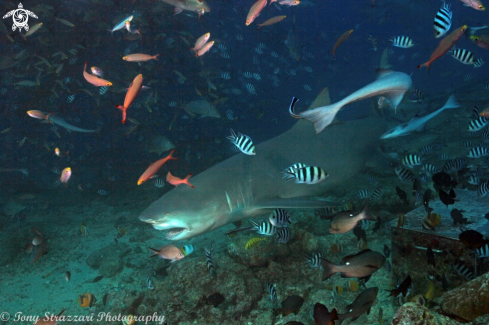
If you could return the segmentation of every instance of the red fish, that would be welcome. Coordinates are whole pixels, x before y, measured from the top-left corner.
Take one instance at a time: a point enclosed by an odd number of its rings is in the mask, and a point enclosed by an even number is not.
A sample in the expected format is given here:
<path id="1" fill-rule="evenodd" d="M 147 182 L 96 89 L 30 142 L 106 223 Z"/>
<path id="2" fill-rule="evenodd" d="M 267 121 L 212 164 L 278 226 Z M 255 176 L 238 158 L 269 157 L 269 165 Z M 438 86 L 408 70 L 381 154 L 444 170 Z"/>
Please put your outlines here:
<path id="1" fill-rule="evenodd" d="M 178 158 L 175 158 L 171 155 L 173 154 L 175 150 L 172 150 L 168 156 L 153 163 L 148 167 L 146 171 L 142 174 L 137 183 L 139 185 L 145 182 L 149 179 L 153 177 L 156 172 L 169 160 L 178 160 Z"/>
<path id="2" fill-rule="evenodd" d="M 102 79 L 94 75 L 90 74 L 86 72 L 87 62 L 85 62 L 83 73 L 84 78 L 90 83 L 95 86 L 99 87 L 106 86 L 112 86 L 112 82 Z"/>
<path id="3" fill-rule="evenodd" d="M 117 105 L 116 107 L 120 109 L 122 112 L 122 122 L 124 125 L 126 118 L 126 112 L 127 110 L 134 100 L 139 92 L 140 89 L 142 88 L 143 78 L 142 74 L 138 74 L 131 84 L 128 89 L 123 106 Z"/>
<path id="4" fill-rule="evenodd" d="M 45 317 L 39 319 L 33 324 L 36 325 L 57 325 L 60 320 L 61 316 L 65 310 L 64 308 L 57 316 L 50 315 L 52 316 L 45 315 Z"/>
<path id="5" fill-rule="evenodd" d="M 424 66 L 428 67 L 428 73 L 430 70 L 430 65 L 436 60 L 442 56 L 455 45 L 455 44 L 462 36 L 467 28 L 467 25 L 463 25 L 457 29 L 441 40 L 439 44 L 433 53 L 428 61 L 422 64 L 417 66 L 418 69 Z"/>
<path id="6" fill-rule="evenodd" d="M 469 38 L 478 46 L 485 49 L 489 49 L 489 35 L 474 35 Z"/>
<path id="7" fill-rule="evenodd" d="M 166 180 L 171 184 L 175 186 L 177 186 L 181 184 L 185 184 L 191 187 L 191 188 L 195 188 L 194 187 L 189 181 L 190 177 L 194 174 L 191 173 L 186 177 L 183 179 L 177 178 L 179 177 L 174 176 L 169 172 L 168 172 Z"/>
<path id="8" fill-rule="evenodd" d="M 197 52 L 196 50 L 196 57 L 199 57 L 203 55 L 208 51 L 209 51 L 212 46 L 214 45 L 214 41 L 211 41 L 202 46 Z"/>
<path id="9" fill-rule="evenodd" d="M 353 31 L 354 30 L 349 30 L 340 36 L 336 42 L 333 49 L 330 52 L 328 52 L 333 54 L 333 58 L 335 58 L 335 52 L 338 47 L 344 42 L 348 39 Z"/>
<path id="10" fill-rule="evenodd" d="M 248 26 L 256 19 L 262 10 L 266 5 L 267 4 L 267 0 L 258 0 L 250 9 L 250 10 L 247 16 L 245 25 Z"/>

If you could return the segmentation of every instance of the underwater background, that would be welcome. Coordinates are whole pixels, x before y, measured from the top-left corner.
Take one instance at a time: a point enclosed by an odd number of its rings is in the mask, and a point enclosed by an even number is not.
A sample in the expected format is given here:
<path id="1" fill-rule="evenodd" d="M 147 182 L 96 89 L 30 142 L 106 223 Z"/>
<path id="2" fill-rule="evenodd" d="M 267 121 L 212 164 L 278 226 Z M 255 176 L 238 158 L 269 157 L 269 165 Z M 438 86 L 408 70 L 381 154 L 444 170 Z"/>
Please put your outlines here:
<path id="1" fill-rule="evenodd" d="M 1 2 L 0 39 L 0 279 L 1 290 L 0 319 L 3 323 L 58 324 L 336 324 L 489 324 L 489 239 L 488 193 L 489 81 L 486 62 L 489 44 L 488 14 L 480 1 L 364 0 L 239 1 L 225 0 L 105 0 Z M 361 88 L 369 94 L 355 98 L 337 112 L 337 120 L 320 132 L 300 112 L 334 104 Z M 189 231 L 179 224 L 184 214 L 157 228 L 158 219 L 179 212 L 172 205 L 194 209 L 197 222 L 223 222 L 218 230 Z M 429 121 L 408 134 L 379 139 L 389 130 L 429 115 Z M 413 82 L 405 89 L 381 78 L 395 70 Z M 251 192 L 237 180 L 253 183 L 247 174 L 273 179 L 269 185 L 251 185 Z M 443 42 L 452 42 L 428 69 L 418 66 L 432 58 Z M 402 94 L 398 105 L 389 100 L 392 91 Z M 221 205 L 196 193 L 216 194 Z M 259 191 L 271 194 L 267 201 L 256 198 Z M 60 316 L 50 320 L 40 320 L 47 313 Z M 453 98 L 457 105 L 441 110 Z M 196 47 L 208 32 L 208 41 Z M 460 27 L 463 35 L 451 36 Z"/>

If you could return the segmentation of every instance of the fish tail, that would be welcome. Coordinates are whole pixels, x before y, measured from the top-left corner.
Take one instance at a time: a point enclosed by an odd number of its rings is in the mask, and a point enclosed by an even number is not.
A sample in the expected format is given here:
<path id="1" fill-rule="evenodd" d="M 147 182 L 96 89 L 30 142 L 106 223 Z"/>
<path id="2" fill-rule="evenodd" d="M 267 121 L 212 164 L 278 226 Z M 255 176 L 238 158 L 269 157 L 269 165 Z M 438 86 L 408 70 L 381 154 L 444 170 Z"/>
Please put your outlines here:
<path id="1" fill-rule="evenodd" d="M 126 118 L 126 112 L 127 108 L 123 106 L 119 105 L 116 105 L 116 108 L 120 109 L 122 112 L 122 122 L 124 125 Z"/>
<path id="2" fill-rule="evenodd" d="M 160 61 L 158 59 L 158 56 L 160 56 L 160 54 L 157 54 L 153 56 L 153 59 L 158 60 L 156 61 Z"/>
<path id="3" fill-rule="evenodd" d="M 337 113 L 344 105 L 340 102 L 334 104 L 320 107 L 297 114 L 297 115 L 310 121 L 313 123 L 317 134 L 321 132 L 325 128 L 332 123 Z"/>
<path id="4" fill-rule="evenodd" d="M 366 220 L 371 220 L 375 221 L 377 220 L 376 217 L 375 217 L 371 215 L 370 214 L 368 210 L 368 201 L 366 201 L 362 210 L 361 215 L 361 219 Z"/>
<path id="5" fill-rule="evenodd" d="M 177 160 L 180 158 L 177 158 L 173 157 L 173 152 L 174 154 L 175 150 L 176 149 L 171 150 L 170 154 L 167 156 L 167 160 Z"/>
<path id="6" fill-rule="evenodd" d="M 331 262 L 321 257 L 321 267 L 322 265 L 324 272 L 323 270 L 322 281 L 323 281 L 327 279 L 336 273 L 337 273 L 334 268 L 336 266 Z"/>
<path id="7" fill-rule="evenodd" d="M 189 181 L 190 177 L 194 174 L 192 173 L 190 173 L 183 181 L 183 183 L 191 187 L 191 188 L 195 188 Z"/>
<path id="8" fill-rule="evenodd" d="M 150 258 L 155 256 L 159 255 L 159 253 L 158 255 L 159 251 L 155 249 L 151 248 L 148 248 L 154 252 L 154 254 L 150 256 Z"/>

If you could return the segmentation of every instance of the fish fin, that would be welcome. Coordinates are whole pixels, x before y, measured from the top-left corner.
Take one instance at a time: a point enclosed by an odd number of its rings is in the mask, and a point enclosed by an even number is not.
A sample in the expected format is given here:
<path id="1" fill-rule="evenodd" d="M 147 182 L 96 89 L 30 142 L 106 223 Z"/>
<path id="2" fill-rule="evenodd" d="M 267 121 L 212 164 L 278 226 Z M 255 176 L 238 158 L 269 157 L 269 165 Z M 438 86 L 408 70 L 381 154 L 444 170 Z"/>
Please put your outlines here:
<path id="1" fill-rule="evenodd" d="M 158 255 L 159 251 L 155 249 L 151 248 L 148 248 L 154 252 L 154 254 L 149 257 L 153 257 L 159 255 L 159 253 Z"/>
<path id="2" fill-rule="evenodd" d="M 377 79 L 385 76 L 393 72 L 392 70 L 388 69 L 378 68 L 376 71 Z"/>
<path id="3" fill-rule="evenodd" d="M 322 265 L 324 272 L 323 270 L 322 281 L 323 281 L 327 279 L 336 273 L 338 273 L 334 270 L 334 266 L 336 266 L 331 262 L 321 257 L 321 267 Z"/>
<path id="4" fill-rule="evenodd" d="M 183 10 L 183 9 L 176 7 L 175 7 L 173 11 L 173 14 L 176 15 L 182 12 Z"/>
<path id="5" fill-rule="evenodd" d="M 316 200 L 303 196 L 304 197 L 286 198 L 273 198 L 262 201 L 256 203 L 254 209 L 288 208 L 319 208 L 329 206 L 340 206 L 339 202 L 332 202 Z"/>
<path id="6" fill-rule="evenodd" d="M 366 253 L 371 252 L 371 250 L 367 248 L 368 249 L 363 250 L 360 252 L 356 254 L 346 256 L 342 259 L 341 263 L 342 265 L 347 263 L 348 261 L 357 256 L 359 256 Z"/>
<path id="7" fill-rule="evenodd" d="M 306 111 L 299 114 L 298 115 L 314 123 L 314 127 L 318 135 L 321 131 L 325 128 L 332 123 L 337 113 L 344 105 L 340 102 L 333 104 L 316 108 L 316 109 Z"/>

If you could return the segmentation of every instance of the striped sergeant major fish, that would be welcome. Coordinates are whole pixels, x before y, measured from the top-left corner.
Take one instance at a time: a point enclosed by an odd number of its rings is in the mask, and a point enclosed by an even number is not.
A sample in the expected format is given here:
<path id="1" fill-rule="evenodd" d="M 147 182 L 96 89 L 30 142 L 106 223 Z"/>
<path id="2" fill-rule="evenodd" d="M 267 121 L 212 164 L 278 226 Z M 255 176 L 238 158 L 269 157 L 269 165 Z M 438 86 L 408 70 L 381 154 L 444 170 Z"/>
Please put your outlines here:
<path id="1" fill-rule="evenodd" d="M 303 163 L 298 163 L 294 164 L 284 170 L 282 178 L 289 180 L 294 178 L 294 176 L 291 176 L 291 172 L 293 174 L 296 169 L 301 169 L 299 168 L 307 167 L 307 165 Z"/>
<path id="2" fill-rule="evenodd" d="M 311 265 L 309 266 L 315 268 L 317 267 L 321 267 L 321 258 L 323 258 L 323 255 L 320 253 L 316 253 L 311 256 L 304 255 L 305 259 L 306 257 L 307 262 L 303 263 L 306 265 Z"/>
<path id="3" fill-rule="evenodd" d="M 257 231 L 257 233 L 262 235 L 271 236 L 275 234 L 277 230 L 275 226 L 268 222 L 263 221 L 259 224 L 253 221 L 251 221 L 253 228 L 250 229 L 253 230 Z"/>
<path id="4" fill-rule="evenodd" d="M 255 147 L 250 137 L 242 134 L 238 132 L 238 134 L 235 133 L 233 129 L 231 129 L 231 136 L 226 137 L 239 149 L 239 150 L 245 154 L 250 155 L 256 155 L 256 152 Z"/>
<path id="5" fill-rule="evenodd" d="M 275 289 L 274 284 L 270 283 L 267 283 L 267 290 L 270 295 L 271 300 L 275 307 L 277 303 L 277 294 Z"/>
<path id="6" fill-rule="evenodd" d="M 404 157 L 401 162 L 403 165 L 409 168 L 414 168 L 412 167 L 418 166 L 422 164 L 423 157 L 418 155 L 412 154 L 411 154 Z"/>
<path id="7" fill-rule="evenodd" d="M 375 51 L 379 50 L 378 49 L 378 41 L 374 36 L 370 35 L 369 35 L 367 39 L 367 40 L 371 42 L 373 47 L 372 49 Z"/>
<path id="8" fill-rule="evenodd" d="M 216 271 L 212 258 L 212 249 L 213 251 L 212 243 L 210 247 L 211 248 L 203 247 L 205 248 L 205 252 L 206 258 L 207 268 L 213 278 L 217 278 L 217 274 Z"/>
<path id="9" fill-rule="evenodd" d="M 283 209 L 277 208 L 271 214 L 269 218 L 270 223 L 274 226 L 277 227 L 287 227 L 287 225 L 291 223 L 290 220 L 290 216 L 289 212 Z"/>
<path id="10" fill-rule="evenodd" d="M 472 116 L 477 119 L 480 115 L 480 109 L 477 102 L 474 104 L 474 108 L 472 110 Z"/>
<path id="11" fill-rule="evenodd" d="M 448 4 L 444 2 L 442 6 L 438 12 L 437 13 L 434 20 L 434 34 L 436 38 L 439 38 L 443 36 L 448 32 L 451 27 L 452 23 L 452 13 L 450 4 Z"/>
<path id="12" fill-rule="evenodd" d="M 479 116 L 479 117 L 469 123 L 468 130 L 470 132 L 477 132 L 481 130 L 489 123 L 489 119 L 485 118 L 486 117 Z"/>
<path id="13" fill-rule="evenodd" d="M 329 176 L 327 172 L 321 168 L 316 166 L 306 166 L 308 167 L 297 168 L 292 172 L 286 172 L 290 177 L 286 180 L 295 179 L 295 183 L 308 184 L 315 184 L 320 182 L 324 180 Z"/>
<path id="14" fill-rule="evenodd" d="M 484 157 L 489 155 L 489 149 L 482 147 L 477 147 L 470 149 L 468 155 L 466 155 L 470 158 L 479 158 Z"/>
<path id="15" fill-rule="evenodd" d="M 473 54 L 473 53 L 468 50 L 459 48 L 458 49 L 454 48 L 446 52 L 451 55 L 453 55 L 451 56 L 464 64 L 470 65 L 475 63 L 475 58 Z"/>
<path id="16" fill-rule="evenodd" d="M 279 243 L 286 243 L 289 241 L 291 234 L 289 228 L 285 228 L 285 227 L 277 231 L 277 235 L 275 241 Z"/>
<path id="17" fill-rule="evenodd" d="M 410 37 L 406 36 L 397 36 L 395 37 L 389 37 L 389 41 L 393 43 L 391 44 L 396 47 L 405 48 L 409 48 L 415 45 L 414 44 L 414 43 Z"/>

